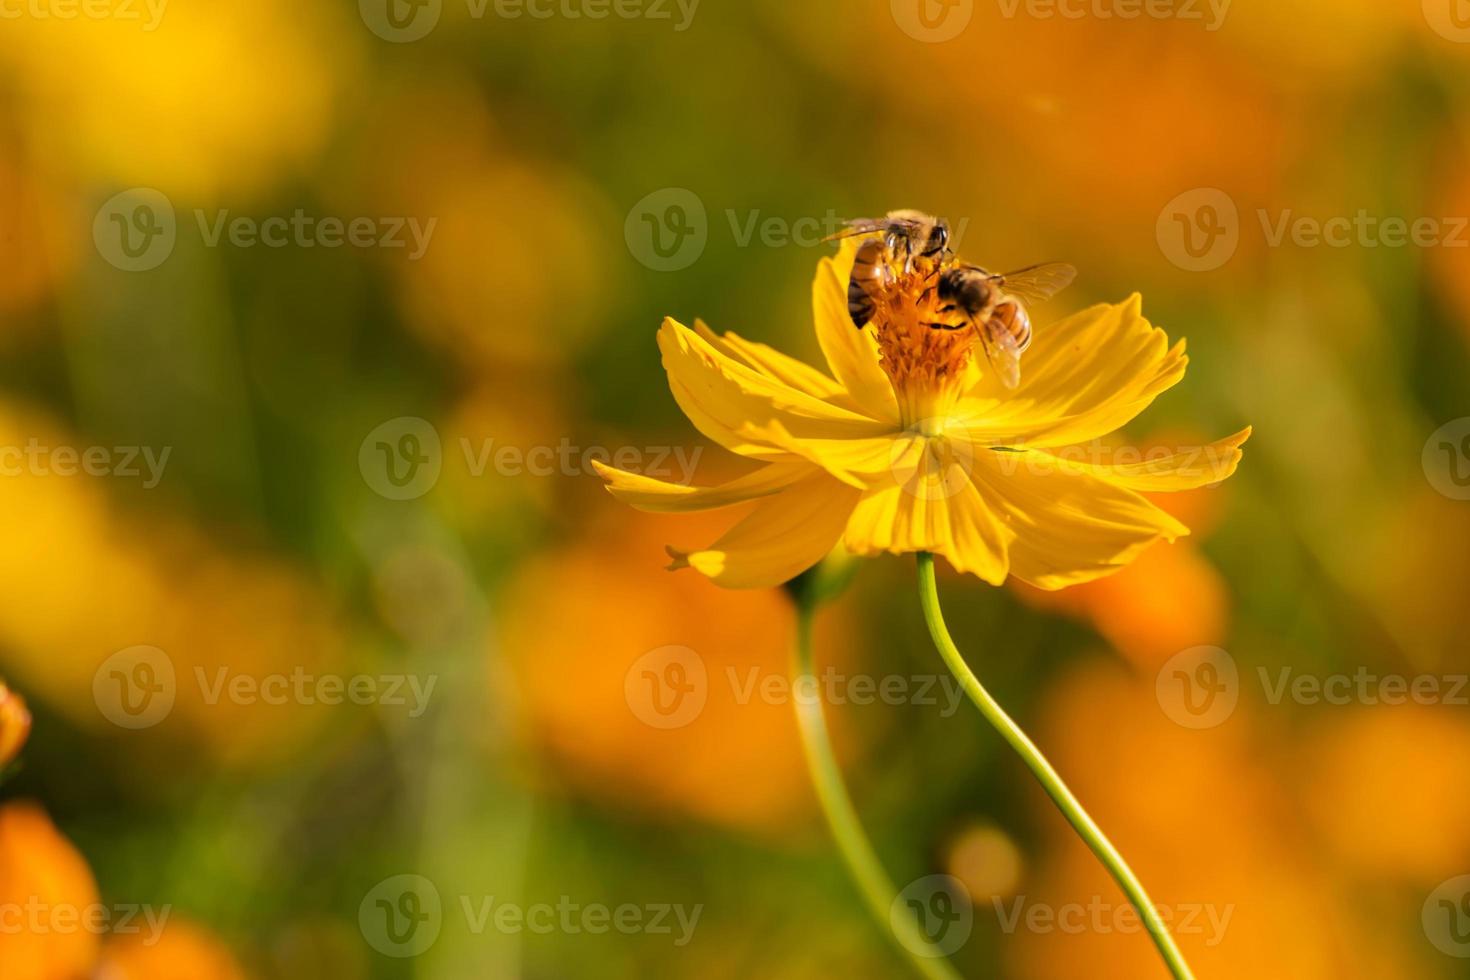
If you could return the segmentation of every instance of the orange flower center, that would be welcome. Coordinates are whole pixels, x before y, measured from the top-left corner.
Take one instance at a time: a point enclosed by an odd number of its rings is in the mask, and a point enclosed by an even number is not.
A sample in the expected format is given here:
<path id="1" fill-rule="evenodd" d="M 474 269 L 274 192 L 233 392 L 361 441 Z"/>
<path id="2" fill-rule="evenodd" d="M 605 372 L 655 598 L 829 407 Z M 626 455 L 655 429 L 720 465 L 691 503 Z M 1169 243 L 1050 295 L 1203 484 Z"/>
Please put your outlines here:
<path id="1" fill-rule="evenodd" d="M 916 427 L 930 435 L 940 435 L 942 421 L 967 385 L 976 332 L 969 326 L 951 330 L 929 326 L 934 323 L 958 324 L 953 311 L 942 315 L 939 310 L 937 267 L 921 262 L 918 268 L 906 275 L 895 269 L 895 280 L 879 288 L 871 324 L 879 347 L 880 362 L 895 391 L 904 427 Z"/>

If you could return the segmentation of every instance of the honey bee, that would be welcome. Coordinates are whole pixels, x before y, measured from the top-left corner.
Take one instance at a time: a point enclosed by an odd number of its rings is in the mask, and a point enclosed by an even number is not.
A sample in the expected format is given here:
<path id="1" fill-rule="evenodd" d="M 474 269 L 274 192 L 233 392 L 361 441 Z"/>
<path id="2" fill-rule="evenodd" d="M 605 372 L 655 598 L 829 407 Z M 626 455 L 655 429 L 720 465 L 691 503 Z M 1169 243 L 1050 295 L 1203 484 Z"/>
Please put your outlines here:
<path id="1" fill-rule="evenodd" d="M 917 269 L 937 268 L 947 256 L 950 231 L 947 221 L 914 210 L 904 209 L 889 212 L 884 218 L 846 221 L 847 229 L 824 240 L 831 240 L 861 235 L 875 235 L 858 247 L 848 285 L 848 309 L 854 325 L 861 329 L 871 320 L 880 291 L 899 275 L 909 276 Z"/>
<path id="2" fill-rule="evenodd" d="M 1032 338 L 1031 320 L 1023 302 L 1039 302 L 1051 297 L 1071 283 L 1077 274 L 1075 268 L 1065 263 L 1048 263 L 1028 267 L 1008 273 L 995 274 L 975 265 L 961 263 L 945 267 L 940 274 L 937 288 L 938 312 L 945 320 L 926 324 L 932 328 L 946 330 L 976 329 L 989 362 L 1007 389 L 1013 389 L 1019 385 L 1021 355 L 1030 345 Z"/>

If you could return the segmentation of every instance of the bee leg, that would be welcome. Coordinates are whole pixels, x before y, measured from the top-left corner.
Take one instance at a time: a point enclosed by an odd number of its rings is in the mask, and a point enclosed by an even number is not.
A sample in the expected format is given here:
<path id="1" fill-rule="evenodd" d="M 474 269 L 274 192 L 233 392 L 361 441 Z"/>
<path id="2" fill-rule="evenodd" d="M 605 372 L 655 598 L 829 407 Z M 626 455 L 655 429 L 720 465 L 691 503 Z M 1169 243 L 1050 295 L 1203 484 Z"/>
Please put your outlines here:
<path id="1" fill-rule="evenodd" d="M 886 272 L 891 282 L 893 276 L 892 261 L 902 252 L 903 257 L 901 269 L 903 275 L 907 276 L 910 272 L 911 256 L 906 239 L 893 232 L 887 232 L 884 237 L 885 251 L 889 260 Z"/>
<path id="2" fill-rule="evenodd" d="M 967 328 L 968 324 L 949 324 L 938 322 L 927 322 L 922 325 L 929 328 L 953 332 Z"/>

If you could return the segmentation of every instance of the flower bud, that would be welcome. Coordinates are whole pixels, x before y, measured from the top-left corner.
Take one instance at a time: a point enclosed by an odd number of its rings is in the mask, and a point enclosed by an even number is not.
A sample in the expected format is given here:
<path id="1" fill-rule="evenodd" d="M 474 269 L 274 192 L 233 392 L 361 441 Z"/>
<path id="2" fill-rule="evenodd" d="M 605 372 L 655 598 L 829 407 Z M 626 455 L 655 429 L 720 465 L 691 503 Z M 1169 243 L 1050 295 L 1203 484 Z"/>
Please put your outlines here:
<path id="1" fill-rule="evenodd" d="M 28 737 L 31 725 L 31 717 L 24 702 L 18 694 L 10 690 L 4 683 L 0 681 L 0 769 L 9 764 L 18 754 Z"/>

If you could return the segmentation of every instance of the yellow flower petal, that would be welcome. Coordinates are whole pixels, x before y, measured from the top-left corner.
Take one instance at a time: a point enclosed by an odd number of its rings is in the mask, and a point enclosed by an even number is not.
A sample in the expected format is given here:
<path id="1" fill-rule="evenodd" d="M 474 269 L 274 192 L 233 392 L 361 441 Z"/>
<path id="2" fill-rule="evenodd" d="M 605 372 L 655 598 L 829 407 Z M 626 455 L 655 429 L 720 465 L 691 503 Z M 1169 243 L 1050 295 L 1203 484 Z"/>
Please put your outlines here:
<path id="1" fill-rule="evenodd" d="M 671 569 L 691 567 L 712 579 L 715 583 L 728 588 L 766 588 L 782 584 L 819 562 L 836 544 L 860 492 L 818 470 L 772 496 L 762 499 L 750 514 L 708 548 L 692 551 L 668 548 L 674 560 Z"/>
<path id="2" fill-rule="evenodd" d="M 848 282 L 857 245 L 851 238 L 845 241 L 835 257 L 823 258 L 819 263 L 813 286 L 813 311 L 818 342 L 833 374 L 864 412 L 876 418 L 896 422 L 899 416 L 897 402 L 889 378 L 880 366 L 877 345 L 870 330 L 855 327 L 848 312 L 847 299 Z"/>
<path id="3" fill-rule="evenodd" d="M 755 441 L 741 431 L 778 421 L 795 438 L 864 438 L 885 431 L 887 426 L 798 390 L 727 356 L 693 331 L 671 319 L 666 319 L 657 336 L 671 390 L 681 409 L 705 436 L 736 453 L 759 458 L 776 458 L 787 452 L 779 447 Z"/>
<path id="4" fill-rule="evenodd" d="M 716 486 L 704 487 L 667 482 L 616 468 L 594 459 L 592 465 L 613 496 L 622 502 L 646 512 L 679 513 L 720 508 L 774 494 L 816 471 L 815 466 L 803 460 L 791 460 L 766 464 L 749 473 Z"/>
<path id="5" fill-rule="evenodd" d="M 894 471 L 906 465 L 902 458 L 910 449 L 910 438 L 899 432 L 890 432 L 863 438 L 798 438 L 792 435 L 776 420 L 762 426 L 750 425 L 741 428 L 740 434 L 758 443 L 773 445 L 824 469 L 839 480 L 859 489 L 867 489 L 876 482 L 886 482 Z"/>
<path id="6" fill-rule="evenodd" d="M 1007 393 L 990 373 L 983 377 L 958 406 L 952 428 L 962 429 L 980 444 L 1047 448 L 1083 442 L 1111 433 L 1138 415 L 1162 392 L 1182 379 L 1188 361 L 1182 341 L 1170 348 L 1165 331 L 1154 327 L 1141 315 L 1141 299 L 1136 293 L 1120 304 L 1098 304 L 1052 325 L 1036 328 L 1034 342 L 1023 358 L 1020 387 Z"/>
<path id="7" fill-rule="evenodd" d="M 1143 458 L 1133 462 L 1108 464 L 1087 462 L 1087 457 L 1094 454 L 1092 447 L 1072 447 L 1050 451 L 1046 454 L 1056 457 L 1059 466 L 1090 473 L 1116 485 L 1140 492 L 1167 492 L 1189 490 L 1222 482 L 1234 473 L 1242 456 L 1241 446 L 1250 436 L 1252 429 L 1248 427 L 1239 432 L 1210 444 L 1161 454 L 1139 453 Z M 1113 455 L 1122 455 L 1123 450 L 1112 450 Z"/>
<path id="8" fill-rule="evenodd" d="M 1128 564 L 1141 550 L 1159 539 L 1171 540 L 1189 533 L 1185 526 L 1134 491 L 1074 468 L 1058 467 L 1054 458 L 1031 452 L 995 452 L 976 449 L 972 476 L 983 496 L 1015 535 L 1009 551 L 1011 573 L 1034 586 L 1050 590 L 1096 579 Z"/>
<path id="9" fill-rule="evenodd" d="M 732 332 L 718 335 L 701 320 L 696 319 L 694 327 L 699 336 L 725 355 L 769 376 L 788 386 L 823 400 L 840 404 L 847 399 L 847 393 L 838 382 L 803 362 L 761 343 L 747 340 Z"/>
<path id="10" fill-rule="evenodd" d="M 1007 578 L 1009 546 L 1014 534 L 1003 525 L 970 478 L 974 463 L 966 449 L 947 440 L 913 439 L 917 452 L 905 454 L 907 471 L 897 470 L 888 485 L 875 487 L 864 494 L 848 522 L 843 544 L 855 554 L 872 555 L 882 552 L 900 554 L 927 550 L 944 556 L 959 572 L 970 573 L 999 586 Z"/>

